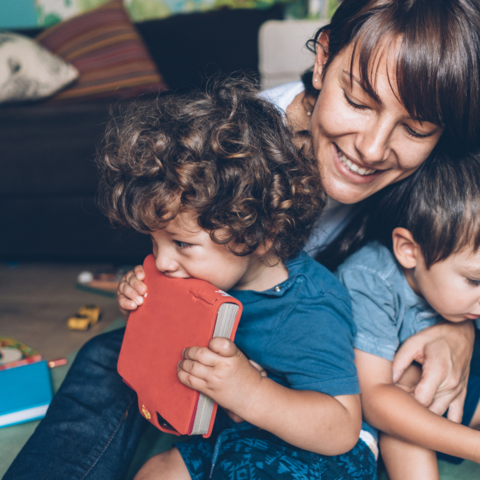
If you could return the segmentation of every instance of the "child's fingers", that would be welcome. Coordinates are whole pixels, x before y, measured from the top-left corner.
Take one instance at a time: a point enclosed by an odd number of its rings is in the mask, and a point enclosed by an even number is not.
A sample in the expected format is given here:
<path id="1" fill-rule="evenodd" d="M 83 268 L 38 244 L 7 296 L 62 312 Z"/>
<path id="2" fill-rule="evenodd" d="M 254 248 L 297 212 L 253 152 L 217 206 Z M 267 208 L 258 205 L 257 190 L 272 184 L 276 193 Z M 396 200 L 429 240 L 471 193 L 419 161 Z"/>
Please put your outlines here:
<path id="1" fill-rule="evenodd" d="M 198 362 L 192 360 L 184 359 L 179 362 L 177 366 L 177 370 L 182 370 L 187 373 L 192 375 L 197 378 L 204 380 L 209 378 L 211 374 L 211 367 L 206 366 Z"/>
<path id="2" fill-rule="evenodd" d="M 177 376 L 181 383 L 195 390 L 202 392 L 206 390 L 206 383 L 204 380 L 197 377 L 181 369 L 177 370 Z"/>
<path id="3" fill-rule="evenodd" d="M 209 367 L 213 367 L 217 365 L 221 359 L 219 358 L 217 354 L 213 352 L 208 348 L 204 347 L 200 347 L 194 346 L 195 347 L 186 348 L 182 353 L 182 358 L 195 361 Z"/>
<path id="4" fill-rule="evenodd" d="M 123 295 L 119 295 L 117 298 L 118 304 L 121 309 L 128 310 L 128 311 L 135 310 L 138 306 L 135 302 L 128 298 Z"/>
<path id="5" fill-rule="evenodd" d="M 241 352 L 231 340 L 223 337 L 217 337 L 212 339 L 209 343 L 209 349 L 214 352 L 223 357 L 231 357 L 241 355 Z"/>
<path id="6" fill-rule="evenodd" d="M 132 301 L 136 303 L 136 305 L 142 305 L 144 300 L 142 295 L 140 295 L 138 291 L 134 288 L 129 283 L 125 281 L 126 282 L 121 282 L 118 288 L 118 291 L 117 296 L 123 295 L 124 296 Z"/>
<path id="7" fill-rule="evenodd" d="M 144 265 L 139 265 L 135 267 L 133 271 L 136 277 L 141 281 L 145 279 L 145 272 L 143 266 Z"/>
<path id="8" fill-rule="evenodd" d="M 127 282 L 135 291 L 139 294 L 143 296 L 147 291 L 147 287 L 146 286 L 144 282 L 143 284 L 143 279 L 139 279 L 136 274 L 132 271 L 132 275 L 129 276 Z"/>

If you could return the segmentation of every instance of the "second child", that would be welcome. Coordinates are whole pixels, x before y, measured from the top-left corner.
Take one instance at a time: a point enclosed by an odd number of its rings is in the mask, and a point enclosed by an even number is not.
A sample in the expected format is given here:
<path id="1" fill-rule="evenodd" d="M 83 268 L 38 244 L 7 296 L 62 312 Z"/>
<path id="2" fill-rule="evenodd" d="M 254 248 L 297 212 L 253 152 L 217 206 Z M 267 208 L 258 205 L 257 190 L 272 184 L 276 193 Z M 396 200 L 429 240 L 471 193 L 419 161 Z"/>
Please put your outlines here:
<path id="1" fill-rule="evenodd" d="M 410 395 L 420 378 L 420 370 L 412 366 L 396 385 L 392 378 L 392 362 L 397 349 L 409 337 L 440 322 L 461 322 L 478 320 L 480 312 L 480 157 L 472 155 L 454 159 L 438 154 L 426 162 L 417 173 L 385 195 L 367 223 L 367 237 L 373 240 L 347 259 L 338 269 L 338 277 L 350 292 L 357 331 L 355 342 L 356 362 L 361 386 L 362 406 L 365 420 L 383 433 L 380 438 L 380 450 L 391 480 L 439 480 L 436 451 L 480 463 L 480 422 L 478 403 L 480 395 L 480 377 L 470 376 L 462 426 L 430 411 Z"/>

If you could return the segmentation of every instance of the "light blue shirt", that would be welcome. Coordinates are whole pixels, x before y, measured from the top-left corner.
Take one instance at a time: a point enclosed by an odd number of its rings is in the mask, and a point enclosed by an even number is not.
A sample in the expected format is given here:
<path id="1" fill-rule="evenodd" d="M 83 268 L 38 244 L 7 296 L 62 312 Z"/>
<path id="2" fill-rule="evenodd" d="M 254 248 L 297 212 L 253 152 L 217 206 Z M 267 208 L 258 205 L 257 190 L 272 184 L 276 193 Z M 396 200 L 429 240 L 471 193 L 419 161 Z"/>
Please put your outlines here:
<path id="1" fill-rule="evenodd" d="M 357 328 L 357 332 L 354 343 L 355 348 L 392 361 L 397 350 L 406 339 L 422 330 L 439 322 L 443 318 L 433 310 L 425 300 L 414 292 L 407 282 L 400 266 L 391 251 L 377 242 L 368 244 L 350 257 L 340 266 L 337 272 L 337 276 L 349 292 L 352 302 L 353 317 Z"/>

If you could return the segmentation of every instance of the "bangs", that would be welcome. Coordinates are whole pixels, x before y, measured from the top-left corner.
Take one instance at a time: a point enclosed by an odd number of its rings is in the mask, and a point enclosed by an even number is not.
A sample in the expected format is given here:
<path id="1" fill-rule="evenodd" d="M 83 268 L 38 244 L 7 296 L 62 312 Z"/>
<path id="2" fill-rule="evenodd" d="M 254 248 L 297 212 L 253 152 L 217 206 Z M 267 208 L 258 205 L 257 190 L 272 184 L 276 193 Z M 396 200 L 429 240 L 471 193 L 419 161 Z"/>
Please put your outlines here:
<path id="1" fill-rule="evenodd" d="M 329 32 L 329 57 L 324 69 L 324 73 L 335 56 L 348 46 L 353 46 L 350 75 L 353 82 L 353 66 L 358 67 L 360 84 L 369 95 L 378 100 L 375 84 L 379 70 L 385 63 L 396 66 L 387 73 L 392 90 L 411 116 L 416 120 L 430 122 L 444 128 L 441 142 L 456 146 L 456 151 L 475 145 L 480 127 L 480 71 L 480 20 L 479 11 L 467 0 L 417 0 L 403 1 L 358 0 L 342 2 L 330 23 L 317 32 L 314 41 L 318 46 L 318 39 L 322 31 Z"/>

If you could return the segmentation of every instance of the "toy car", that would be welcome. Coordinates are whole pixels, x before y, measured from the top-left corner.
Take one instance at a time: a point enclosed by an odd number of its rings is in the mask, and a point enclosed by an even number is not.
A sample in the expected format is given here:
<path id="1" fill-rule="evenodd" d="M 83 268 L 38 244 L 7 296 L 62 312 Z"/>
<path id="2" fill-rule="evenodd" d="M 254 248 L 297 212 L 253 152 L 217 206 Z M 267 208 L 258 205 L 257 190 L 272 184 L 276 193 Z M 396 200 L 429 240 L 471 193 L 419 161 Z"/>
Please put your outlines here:
<path id="1" fill-rule="evenodd" d="M 101 310 L 99 306 L 93 305 L 86 305 L 81 307 L 76 315 L 69 317 L 67 321 L 68 328 L 72 330 L 88 330 L 90 327 L 95 325 L 99 321 L 101 314 Z"/>
<path id="2" fill-rule="evenodd" d="M 100 319 L 101 315 L 101 308 L 96 305 L 85 305 L 79 309 L 78 314 L 81 315 L 86 315 L 90 317 L 92 326 L 96 324 Z"/>

